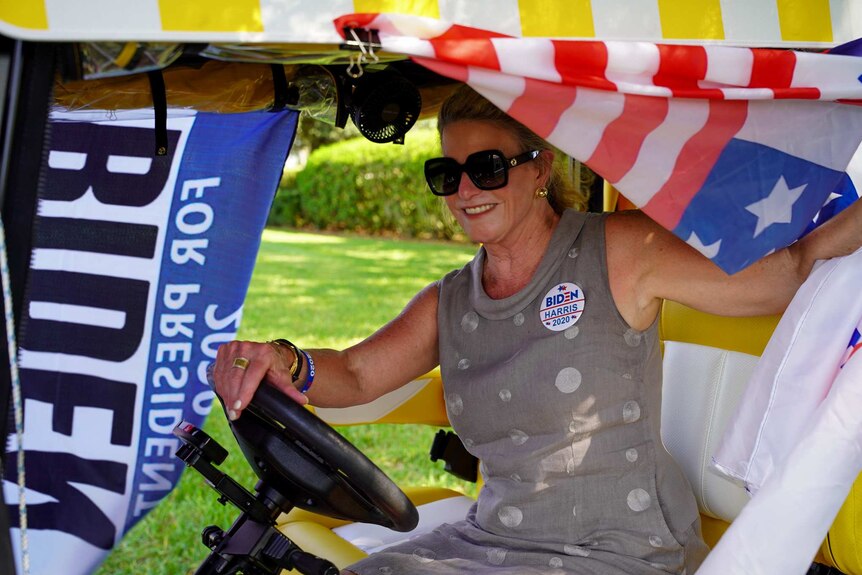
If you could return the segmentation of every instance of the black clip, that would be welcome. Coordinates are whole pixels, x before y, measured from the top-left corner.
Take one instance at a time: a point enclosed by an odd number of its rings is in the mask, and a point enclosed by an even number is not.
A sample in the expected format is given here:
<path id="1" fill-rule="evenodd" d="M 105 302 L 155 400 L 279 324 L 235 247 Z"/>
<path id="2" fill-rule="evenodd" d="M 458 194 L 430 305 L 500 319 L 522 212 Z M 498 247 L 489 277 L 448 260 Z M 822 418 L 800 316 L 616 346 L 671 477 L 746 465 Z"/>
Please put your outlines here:
<path id="1" fill-rule="evenodd" d="M 359 51 L 363 53 L 368 53 L 373 54 L 375 49 L 379 50 L 383 48 L 380 40 L 378 30 L 372 29 L 345 27 L 342 32 L 346 41 L 339 46 L 341 50 Z M 363 35 L 364 39 L 359 37 Z"/>
<path id="2" fill-rule="evenodd" d="M 273 82 L 274 96 L 272 107 L 270 109 L 271 112 L 280 112 L 289 104 L 296 104 L 296 101 L 291 102 L 292 99 L 298 100 L 298 93 L 295 98 L 291 98 L 289 86 L 283 65 L 279 64 L 271 64 L 271 70 Z"/>
<path id="3" fill-rule="evenodd" d="M 434 438 L 430 452 L 430 459 L 435 462 L 441 458 L 445 463 L 444 470 L 466 481 L 477 482 L 478 459 L 467 451 L 456 434 L 450 431 L 439 430 Z"/>

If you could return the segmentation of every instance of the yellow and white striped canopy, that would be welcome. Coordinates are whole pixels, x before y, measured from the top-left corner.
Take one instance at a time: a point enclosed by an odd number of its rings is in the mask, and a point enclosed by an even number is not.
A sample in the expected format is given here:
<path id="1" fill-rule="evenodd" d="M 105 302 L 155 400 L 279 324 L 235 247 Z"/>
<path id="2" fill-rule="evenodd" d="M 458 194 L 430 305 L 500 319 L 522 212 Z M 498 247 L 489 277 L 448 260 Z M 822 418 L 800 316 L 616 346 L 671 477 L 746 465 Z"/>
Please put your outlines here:
<path id="1" fill-rule="evenodd" d="M 750 46 L 829 47 L 862 37 L 862 0 L 398 0 L 5 0 L 0 3 L 0 33 L 19 39 L 62 41 L 81 41 L 250 42 L 305 44 L 338 44 L 340 39 L 331 23 L 337 16 L 357 12 L 393 12 L 431 17 L 512 35 L 612 40 L 646 40 L 658 42 L 717 43 Z"/>

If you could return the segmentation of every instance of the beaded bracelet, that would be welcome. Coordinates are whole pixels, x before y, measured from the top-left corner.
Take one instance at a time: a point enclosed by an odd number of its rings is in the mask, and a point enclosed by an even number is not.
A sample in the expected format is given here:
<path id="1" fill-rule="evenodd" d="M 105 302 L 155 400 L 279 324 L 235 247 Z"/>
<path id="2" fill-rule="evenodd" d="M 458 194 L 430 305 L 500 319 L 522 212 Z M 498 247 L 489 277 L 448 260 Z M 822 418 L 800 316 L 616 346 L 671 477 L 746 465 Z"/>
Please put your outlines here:
<path id="1" fill-rule="evenodd" d="M 312 358 L 308 353 L 303 350 L 299 350 L 305 358 L 308 365 L 308 371 L 305 383 L 301 389 L 300 392 L 304 394 L 310 389 L 315 377 L 315 365 Z"/>

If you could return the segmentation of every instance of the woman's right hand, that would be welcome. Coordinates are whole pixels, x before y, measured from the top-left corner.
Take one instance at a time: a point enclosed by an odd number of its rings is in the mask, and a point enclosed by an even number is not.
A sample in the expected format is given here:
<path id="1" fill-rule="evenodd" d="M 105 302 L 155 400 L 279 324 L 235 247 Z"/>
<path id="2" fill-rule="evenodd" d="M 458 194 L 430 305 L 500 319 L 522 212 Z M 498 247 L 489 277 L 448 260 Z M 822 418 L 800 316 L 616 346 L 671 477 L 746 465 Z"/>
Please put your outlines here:
<path id="1" fill-rule="evenodd" d="M 228 411 L 228 416 L 232 421 L 241 415 L 243 409 L 248 405 L 261 382 L 266 382 L 281 390 L 287 396 L 301 405 L 308 404 L 308 399 L 296 387 L 292 381 L 290 369 L 295 357 L 289 348 L 273 343 L 265 343 L 235 340 L 220 346 L 217 353 L 213 374 L 216 393 L 221 397 Z"/>

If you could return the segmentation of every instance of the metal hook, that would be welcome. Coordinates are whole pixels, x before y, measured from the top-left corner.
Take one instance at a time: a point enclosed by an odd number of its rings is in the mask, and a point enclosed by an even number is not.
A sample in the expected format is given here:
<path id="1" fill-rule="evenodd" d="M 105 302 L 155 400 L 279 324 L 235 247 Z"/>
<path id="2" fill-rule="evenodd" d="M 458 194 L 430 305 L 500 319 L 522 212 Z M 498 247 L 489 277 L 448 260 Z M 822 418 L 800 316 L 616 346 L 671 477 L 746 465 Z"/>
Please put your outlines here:
<path id="1" fill-rule="evenodd" d="M 379 57 L 374 51 L 374 32 L 370 30 L 366 30 L 367 34 L 367 40 L 363 41 L 360 37 L 355 28 L 346 28 L 352 38 L 348 43 L 348 47 L 357 48 L 360 52 L 350 56 L 350 62 L 346 72 L 355 79 L 362 76 L 364 72 L 363 65 L 372 62 L 379 62 Z"/>
<path id="2" fill-rule="evenodd" d="M 346 71 L 348 75 L 355 79 L 361 77 L 364 73 L 362 66 L 363 55 L 357 53 L 355 59 L 352 53 L 349 59 L 349 64 Z"/>
<path id="3" fill-rule="evenodd" d="M 370 29 L 366 30 L 367 34 L 368 51 L 371 58 L 374 62 L 378 62 L 379 58 L 374 51 L 373 33 Z"/>

